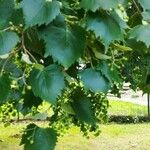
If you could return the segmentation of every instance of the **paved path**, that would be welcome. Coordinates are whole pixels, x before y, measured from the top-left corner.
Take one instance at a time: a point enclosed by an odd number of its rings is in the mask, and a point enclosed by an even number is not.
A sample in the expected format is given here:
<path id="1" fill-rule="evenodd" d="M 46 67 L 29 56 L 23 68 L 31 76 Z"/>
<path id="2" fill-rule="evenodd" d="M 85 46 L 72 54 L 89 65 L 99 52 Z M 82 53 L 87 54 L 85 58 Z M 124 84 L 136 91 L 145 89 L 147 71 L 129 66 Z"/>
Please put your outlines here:
<path id="1" fill-rule="evenodd" d="M 121 94 L 121 98 L 114 97 L 113 95 L 109 95 L 108 98 L 111 100 L 117 100 L 129 102 L 135 103 L 141 105 L 147 105 L 147 94 L 143 95 L 142 92 L 143 91 L 139 91 L 135 92 L 134 91 L 129 89 L 130 90 L 123 91 L 123 94 Z"/>

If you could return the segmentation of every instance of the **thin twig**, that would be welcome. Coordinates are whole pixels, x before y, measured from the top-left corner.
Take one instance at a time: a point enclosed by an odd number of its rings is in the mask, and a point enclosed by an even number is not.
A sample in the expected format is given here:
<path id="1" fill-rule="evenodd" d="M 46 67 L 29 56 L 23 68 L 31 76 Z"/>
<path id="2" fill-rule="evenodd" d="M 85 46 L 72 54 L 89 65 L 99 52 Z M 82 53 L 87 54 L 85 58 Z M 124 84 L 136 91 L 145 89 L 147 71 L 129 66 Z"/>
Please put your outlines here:
<path id="1" fill-rule="evenodd" d="M 22 47 L 25 53 L 30 55 L 30 57 L 35 61 L 33 62 L 38 63 L 34 56 L 28 51 L 30 50 L 27 50 L 26 46 L 25 48 L 24 37 L 23 33 L 22 32 Z"/>
<path id="2" fill-rule="evenodd" d="M 0 75 L 1 76 L 2 76 L 4 69 L 8 61 L 11 57 L 8 57 L 4 63 L 1 70 Z"/>
<path id="3" fill-rule="evenodd" d="M 138 12 L 141 14 L 141 10 L 140 9 L 135 1 L 136 0 L 132 0 Z"/>
<path id="4" fill-rule="evenodd" d="M 4 32 L 10 30 L 11 27 L 8 27 L 4 29 L 1 31 Z"/>

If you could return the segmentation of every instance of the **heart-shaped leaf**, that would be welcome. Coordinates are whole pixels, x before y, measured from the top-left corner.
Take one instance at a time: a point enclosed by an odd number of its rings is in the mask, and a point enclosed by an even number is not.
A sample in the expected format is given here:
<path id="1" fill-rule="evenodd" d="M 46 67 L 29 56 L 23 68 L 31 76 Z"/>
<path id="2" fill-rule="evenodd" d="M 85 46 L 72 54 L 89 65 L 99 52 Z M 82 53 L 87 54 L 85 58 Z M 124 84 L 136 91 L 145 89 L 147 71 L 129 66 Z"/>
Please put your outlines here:
<path id="1" fill-rule="evenodd" d="M 45 40 L 46 44 L 46 51 L 45 56 L 51 55 L 52 56 L 54 60 L 56 60 L 65 67 L 67 68 L 69 67 L 80 57 L 84 50 L 85 46 L 85 36 L 84 31 L 81 27 L 75 26 L 71 28 L 69 28 L 66 26 L 59 26 L 51 25 L 46 28 L 40 31 L 39 34 L 40 38 L 42 38 Z"/>
<path id="2" fill-rule="evenodd" d="M 39 68 L 39 66 L 33 69 L 30 75 L 30 83 L 32 87 L 33 92 L 34 94 L 42 99 L 47 101 L 53 104 L 56 104 L 56 98 L 60 95 L 62 90 L 65 86 L 64 79 L 64 77 L 62 73 L 57 65 L 51 65 L 45 68 L 44 68 L 40 66 Z"/>

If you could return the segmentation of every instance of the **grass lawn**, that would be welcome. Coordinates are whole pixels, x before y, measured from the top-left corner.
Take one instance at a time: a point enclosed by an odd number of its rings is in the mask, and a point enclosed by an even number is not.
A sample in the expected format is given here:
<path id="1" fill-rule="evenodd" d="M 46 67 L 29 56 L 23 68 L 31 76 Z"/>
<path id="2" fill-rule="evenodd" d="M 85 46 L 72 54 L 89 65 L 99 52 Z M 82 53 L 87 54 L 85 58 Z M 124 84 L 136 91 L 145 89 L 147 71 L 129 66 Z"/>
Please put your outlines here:
<path id="1" fill-rule="evenodd" d="M 89 140 L 83 137 L 82 136 L 82 135 L 77 128 L 71 128 L 69 132 L 65 136 L 60 138 L 56 148 L 56 150 L 149 150 L 150 146 L 150 137 L 149 139 L 150 131 L 150 125 L 148 124 L 137 124 L 123 125 L 112 124 L 108 125 L 102 125 L 101 128 L 102 133 L 97 137 L 92 136 Z M 20 124 L 18 125 L 13 125 L 6 128 L 2 127 L 2 124 L 0 127 L 0 150 L 21 150 L 24 148 L 17 145 L 19 144 L 21 135 L 20 136 L 20 131 L 24 125 Z"/>
<path id="2" fill-rule="evenodd" d="M 57 150 L 149 150 L 150 148 L 150 137 L 149 139 L 150 131 L 150 125 L 148 124 L 143 124 L 121 125 L 112 124 L 110 125 L 102 125 L 101 128 L 102 133 L 101 134 L 99 137 L 92 137 L 88 140 L 82 137 L 80 133 L 76 131 L 73 132 L 72 130 L 76 130 L 72 128 L 71 132 L 63 137 L 59 142 L 57 146 Z"/>
<path id="3" fill-rule="evenodd" d="M 144 124 L 129 124 L 131 125 L 125 124 L 121 125 L 117 124 L 99 125 L 102 127 L 100 127 L 102 132 L 98 137 L 91 136 L 89 140 L 83 137 L 78 128 L 72 127 L 64 137 L 59 138 L 56 150 L 149 150 L 150 148 L 150 124 L 142 123 Z M 21 150 L 24 148 L 18 146 L 20 141 L 21 135 L 21 131 L 26 124 L 22 123 L 18 123 L 20 124 L 16 124 L 9 126 L 6 129 L 1 123 L 0 128 L 0 150 Z M 141 113 L 146 114 L 146 107 L 144 106 L 140 106 L 138 105 L 125 102 L 111 101 L 110 102 L 111 107 L 109 109 L 109 113 L 112 114 L 118 114 L 129 115 L 141 115 Z"/>
<path id="4" fill-rule="evenodd" d="M 147 106 L 137 105 L 139 104 L 134 104 L 129 102 L 125 102 L 116 100 L 110 100 L 109 102 L 110 106 L 108 110 L 108 114 L 113 115 L 123 115 L 130 116 L 128 115 L 135 116 L 142 116 L 147 115 Z"/>

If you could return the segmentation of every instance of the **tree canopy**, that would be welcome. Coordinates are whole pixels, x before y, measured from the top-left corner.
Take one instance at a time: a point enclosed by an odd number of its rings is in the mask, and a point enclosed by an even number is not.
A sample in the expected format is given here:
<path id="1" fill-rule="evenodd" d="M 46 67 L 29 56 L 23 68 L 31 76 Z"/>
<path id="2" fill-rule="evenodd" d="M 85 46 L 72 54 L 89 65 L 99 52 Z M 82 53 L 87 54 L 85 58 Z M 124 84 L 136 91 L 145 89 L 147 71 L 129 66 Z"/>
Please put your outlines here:
<path id="1" fill-rule="evenodd" d="M 133 90 L 140 89 L 145 93 L 150 93 L 150 0 L 60 0 L 0 0 L 0 106 L 9 103 L 22 114 L 26 115 L 31 112 L 33 107 L 37 109 L 40 104 L 44 101 L 50 103 L 53 113 L 48 117 L 49 123 L 49 127 L 43 128 L 33 124 L 28 125 L 23 135 L 21 143 L 25 150 L 47 150 L 54 149 L 57 141 L 57 137 L 61 134 L 73 124 L 80 127 L 81 131 L 86 135 L 91 131 L 95 131 L 96 136 L 99 132 L 98 125 L 107 119 L 107 112 L 108 102 L 106 98 L 108 92 L 113 94 L 119 96 L 124 82 L 128 82 Z"/>

